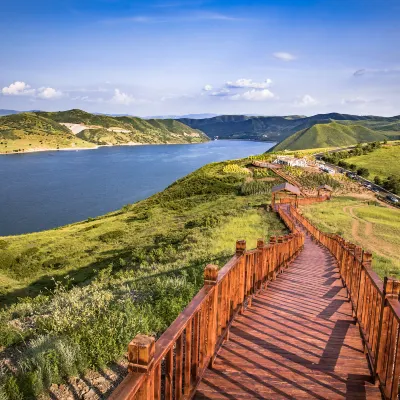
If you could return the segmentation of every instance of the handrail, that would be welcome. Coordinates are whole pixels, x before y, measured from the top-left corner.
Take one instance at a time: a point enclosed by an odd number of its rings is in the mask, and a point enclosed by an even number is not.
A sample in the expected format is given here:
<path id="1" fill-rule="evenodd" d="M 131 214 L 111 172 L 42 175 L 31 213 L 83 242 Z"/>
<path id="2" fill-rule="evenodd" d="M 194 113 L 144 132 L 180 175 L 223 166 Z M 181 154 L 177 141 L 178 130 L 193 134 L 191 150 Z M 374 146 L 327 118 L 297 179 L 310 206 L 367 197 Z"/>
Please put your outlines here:
<path id="1" fill-rule="evenodd" d="M 374 379 L 378 379 L 383 394 L 386 399 L 397 400 L 399 393 L 400 365 L 400 281 L 386 277 L 383 282 L 371 268 L 372 260 L 372 254 L 336 235 L 327 234 L 319 230 L 294 207 L 290 203 L 289 213 L 293 219 L 298 221 L 315 239 L 327 248 L 336 259 L 343 284 L 347 289 L 354 316 L 359 326 L 361 335 L 363 339 L 366 353 L 367 353 Z"/>
<path id="2" fill-rule="evenodd" d="M 256 249 L 246 251 L 246 241 L 236 242 L 236 254 L 219 270 L 215 265 L 208 265 L 204 272 L 204 286 L 184 310 L 157 341 L 147 336 L 137 335 L 128 346 L 129 374 L 110 396 L 111 400 L 191 399 L 208 366 L 212 366 L 218 350 L 222 343 L 229 338 L 229 330 L 235 316 L 251 306 L 252 299 L 283 271 L 303 248 L 305 238 L 301 226 L 330 251 L 336 260 L 342 281 L 346 288 L 370 364 L 374 379 L 378 380 L 385 399 L 396 400 L 399 393 L 400 365 L 400 281 L 387 278 L 383 282 L 371 268 L 372 254 L 336 235 L 322 232 L 300 213 L 291 200 L 276 205 L 275 209 L 292 234 L 270 238 L 269 245 L 258 239 Z M 307 197 L 303 205 L 327 200 L 330 196 Z"/>
<path id="3" fill-rule="evenodd" d="M 253 297 L 262 290 L 267 288 L 268 282 L 275 279 L 278 274 L 284 271 L 303 248 L 305 235 L 296 227 L 296 221 L 282 210 L 278 210 L 280 217 L 292 233 L 288 235 L 270 238 L 270 242 L 266 245 L 263 239 L 258 240 L 256 249 L 246 251 L 246 241 L 236 242 L 236 253 L 225 266 L 220 269 L 213 265 L 208 265 L 204 272 L 204 286 L 184 310 L 155 343 L 154 338 L 138 334 L 128 346 L 129 374 L 115 390 L 109 398 L 114 400 L 143 399 L 191 399 L 207 367 L 213 364 L 218 349 L 229 336 L 229 330 L 235 316 L 251 306 Z"/>

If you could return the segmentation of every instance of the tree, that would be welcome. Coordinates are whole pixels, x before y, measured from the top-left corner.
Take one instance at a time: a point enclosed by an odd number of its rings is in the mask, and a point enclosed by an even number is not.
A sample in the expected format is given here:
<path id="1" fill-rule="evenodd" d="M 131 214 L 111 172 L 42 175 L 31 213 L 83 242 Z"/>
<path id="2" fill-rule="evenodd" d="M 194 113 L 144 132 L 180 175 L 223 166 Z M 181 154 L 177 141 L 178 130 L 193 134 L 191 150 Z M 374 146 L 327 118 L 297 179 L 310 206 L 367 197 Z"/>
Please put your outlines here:
<path id="1" fill-rule="evenodd" d="M 357 167 L 355 164 L 351 164 L 350 163 L 349 168 L 351 171 L 356 171 Z"/>
<path id="2" fill-rule="evenodd" d="M 357 173 L 358 175 L 363 177 L 366 178 L 369 176 L 369 170 L 366 168 L 362 167 L 357 169 Z"/>
<path id="3" fill-rule="evenodd" d="M 382 181 L 380 177 L 379 176 L 375 176 L 374 178 L 374 182 L 375 184 L 380 186 L 382 185 Z"/>

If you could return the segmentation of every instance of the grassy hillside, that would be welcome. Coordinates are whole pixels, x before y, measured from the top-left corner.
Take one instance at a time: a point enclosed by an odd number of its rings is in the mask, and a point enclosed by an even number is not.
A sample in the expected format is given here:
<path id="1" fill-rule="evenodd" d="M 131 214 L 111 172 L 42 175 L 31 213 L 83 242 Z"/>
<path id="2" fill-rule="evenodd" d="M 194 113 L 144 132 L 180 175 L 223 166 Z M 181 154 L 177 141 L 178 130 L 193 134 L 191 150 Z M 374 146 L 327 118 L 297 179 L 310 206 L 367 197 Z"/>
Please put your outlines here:
<path id="1" fill-rule="evenodd" d="M 399 117 L 360 116 L 354 115 L 335 113 L 329 113 L 327 114 L 318 114 L 310 117 L 298 116 L 275 116 L 271 117 L 238 115 L 224 115 L 211 118 L 199 119 L 191 119 L 185 118 L 180 121 L 194 128 L 200 129 L 209 136 L 213 138 L 217 136 L 224 139 L 249 139 L 256 140 L 281 141 L 295 133 L 301 130 L 309 128 L 317 124 L 328 124 L 334 121 L 339 121 L 344 124 L 358 125 L 365 124 L 365 126 L 374 129 L 372 124 L 377 124 L 378 127 L 387 127 L 386 134 L 389 135 L 395 134 L 400 135 Z"/>
<path id="2" fill-rule="evenodd" d="M 395 146 L 390 144 L 382 147 L 368 154 L 364 155 L 347 158 L 345 161 L 350 164 L 355 164 L 358 168 L 363 167 L 368 169 L 370 174 L 371 179 L 376 176 L 378 176 L 383 179 L 391 175 L 395 175 L 400 177 L 400 166 L 399 162 L 400 158 L 400 145 L 398 142 Z"/>
<path id="3" fill-rule="evenodd" d="M 167 143 L 197 143 L 209 140 L 206 135 L 177 121 L 171 120 L 151 120 L 147 121 L 136 117 L 114 117 L 91 114 L 78 109 L 62 112 L 46 112 L 24 113 L 0 117 L 0 153 L 7 153 L 38 150 L 89 147 L 95 147 L 95 145 L 112 145 L 138 143 L 152 144 Z M 81 131 L 75 135 L 71 129 L 63 124 L 76 124 L 81 127 Z"/>
<path id="4" fill-rule="evenodd" d="M 373 267 L 380 277 L 389 276 L 400 278 L 400 255 L 398 250 L 400 245 L 400 210 L 388 208 L 379 205 L 375 202 L 369 202 L 360 198 L 346 197 L 334 198 L 329 202 L 316 204 L 311 206 L 302 207 L 304 215 L 316 224 L 320 229 L 326 232 L 336 233 L 342 236 L 347 240 L 362 246 L 364 249 L 372 251 L 374 256 Z"/>
<path id="5" fill-rule="evenodd" d="M 236 239 L 246 239 L 249 248 L 255 248 L 257 238 L 284 233 L 285 229 L 275 214 L 266 212 L 264 205 L 270 201 L 270 188 L 281 179 L 266 181 L 263 174 L 250 181 L 251 172 L 245 167 L 251 160 L 246 159 L 239 161 L 210 164 L 176 182 L 164 191 L 136 204 L 126 206 L 118 212 L 48 231 L 24 235 L 0 238 L 0 262 L 2 305 L 6 301 L 11 305 L 0 312 L 0 345 L 7 349 L 2 354 L 11 354 L 15 348 L 14 358 L 7 364 L 9 368 L 16 367 L 17 372 L 4 374 L 0 381 L 0 391 L 12 392 L 16 398 L 27 398 L 35 395 L 53 382 L 60 383 L 63 377 L 72 375 L 87 368 L 97 368 L 118 359 L 125 352 L 128 342 L 138 333 L 159 334 L 167 327 L 203 284 L 202 275 L 204 267 L 208 262 L 222 266 L 233 253 Z"/>
<path id="6" fill-rule="evenodd" d="M 13 152 L 22 150 L 27 151 L 31 151 L 38 149 L 85 147 L 94 147 L 94 145 L 78 138 L 66 127 L 46 118 L 37 115 L 33 113 L 23 113 L 0 117 L 0 153 Z"/>
<path id="7" fill-rule="evenodd" d="M 279 151 L 287 149 L 292 150 L 297 150 L 313 148 L 332 147 L 340 147 L 353 145 L 362 142 L 382 141 L 388 138 L 383 133 L 375 131 L 357 124 L 345 125 L 336 122 L 332 122 L 328 124 L 317 124 L 310 128 L 304 129 L 298 132 L 284 140 L 272 149 L 274 151 Z"/>
<path id="8" fill-rule="evenodd" d="M 92 114 L 79 110 L 75 109 L 63 112 L 45 113 L 37 113 L 60 123 L 67 123 L 82 124 L 92 128 L 97 131 L 93 133 L 87 132 L 79 136 L 87 140 L 97 144 L 122 144 L 131 142 L 152 144 L 163 143 L 190 143 L 203 142 L 208 140 L 207 136 L 200 131 L 191 128 L 180 122 L 166 119 L 160 120 L 152 119 L 146 120 L 136 117 L 125 116 L 117 117 Z"/>

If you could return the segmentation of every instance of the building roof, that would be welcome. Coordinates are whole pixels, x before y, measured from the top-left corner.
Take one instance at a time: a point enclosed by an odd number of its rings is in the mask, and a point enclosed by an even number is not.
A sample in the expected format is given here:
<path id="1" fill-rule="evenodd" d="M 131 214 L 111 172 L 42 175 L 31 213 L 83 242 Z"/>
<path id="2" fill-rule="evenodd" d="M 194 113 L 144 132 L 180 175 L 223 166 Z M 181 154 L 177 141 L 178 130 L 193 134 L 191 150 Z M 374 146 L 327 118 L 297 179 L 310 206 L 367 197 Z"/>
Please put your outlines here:
<path id="1" fill-rule="evenodd" d="M 317 188 L 319 189 L 323 189 L 329 191 L 333 191 L 333 188 L 331 186 L 324 184 L 326 185 L 322 185 Z"/>
<path id="2" fill-rule="evenodd" d="M 283 191 L 290 192 L 297 195 L 301 195 L 300 189 L 296 186 L 292 185 L 288 183 L 282 183 L 284 184 L 277 185 L 272 188 L 272 193 L 274 193 Z"/>

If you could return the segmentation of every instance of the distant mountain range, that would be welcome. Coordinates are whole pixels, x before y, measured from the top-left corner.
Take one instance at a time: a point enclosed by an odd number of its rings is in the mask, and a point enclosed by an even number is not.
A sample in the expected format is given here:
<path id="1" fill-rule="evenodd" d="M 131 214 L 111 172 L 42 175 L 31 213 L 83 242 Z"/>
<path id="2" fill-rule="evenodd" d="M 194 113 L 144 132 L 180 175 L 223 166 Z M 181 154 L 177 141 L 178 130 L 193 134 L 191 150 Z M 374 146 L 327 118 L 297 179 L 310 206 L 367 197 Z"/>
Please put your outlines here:
<path id="1" fill-rule="evenodd" d="M 49 149 L 90 148 L 99 145 L 168 144 L 177 143 L 194 143 L 205 142 L 210 139 L 202 132 L 189 127 L 178 121 L 171 119 L 153 119 L 145 120 L 140 118 L 127 116 L 119 117 L 91 114 L 81 110 L 75 109 L 61 112 L 32 112 L 12 114 L 0 117 L 0 153 L 35 151 Z"/>
<path id="2" fill-rule="evenodd" d="M 201 130 L 211 138 L 228 139 L 241 139 L 282 142 L 278 149 L 291 148 L 309 148 L 318 147 L 322 142 L 327 144 L 337 142 L 345 145 L 369 138 L 376 140 L 383 137 L 390 139 L 396 139 L 400 137 L 400 116 L 391 117 L 363 116 L 333 113 L 315 115 L 310 117 L 298 116 L 274 116 L 266 117 L 238 115 L 226 115 L 205 119 L 191 119 L 183 118 L 178 120 L 193 128 Z M 363 131 L 355 127 L 360 126 L 368 129 L 372 132 L 377 132 L 376 139 L 371 135 L 355 135 L 349 140 L 351 135 L 349 131 L 338 140 L 334 139 L 340 132 L 336 129 L 321 129 L 321 125 L 330 124 L 334 122 L 343 125 L 352 125 L 353 132 Z M 304 132 L 318 124 L 319 139 L 307 132 L 308 139 L 304 140 Z M 320 136 L 324 133 L 328 137 L 324 139 Z M 290 136 L 291 140 L 285 141 Z M 301 137 L 302 141 L 298 142 Z M 315 130 L 310 133 L 315 133 Z"/>
<path id="3" fill-rule="evenodd" d="M 144 117 L 141 119 L 178 119 L 182 118 L 197 119 L 211 118 L 212 117 L 218 116 L 218 114 L 205 113 L 201 114 L 197 114 L 177 115 L 170 115 L 150 116 Z M 31 110 L 23 111 L 4 109 L 0 109 L 0 116 L 4 116 L 22 113 L 27 112 L 40 112 L 40 110 Z M 131 114 L 116 114 L 96 113 L 92 113 L 95 115 L 103 115 L 115 117 L 136 116 Z"/>

